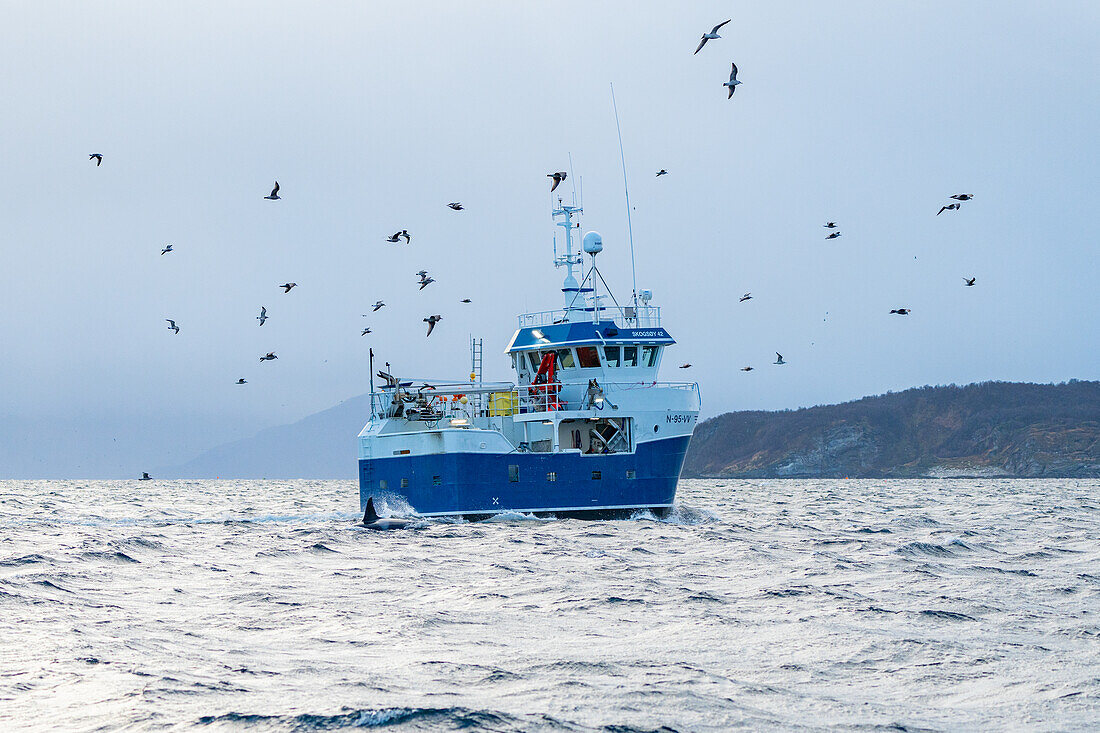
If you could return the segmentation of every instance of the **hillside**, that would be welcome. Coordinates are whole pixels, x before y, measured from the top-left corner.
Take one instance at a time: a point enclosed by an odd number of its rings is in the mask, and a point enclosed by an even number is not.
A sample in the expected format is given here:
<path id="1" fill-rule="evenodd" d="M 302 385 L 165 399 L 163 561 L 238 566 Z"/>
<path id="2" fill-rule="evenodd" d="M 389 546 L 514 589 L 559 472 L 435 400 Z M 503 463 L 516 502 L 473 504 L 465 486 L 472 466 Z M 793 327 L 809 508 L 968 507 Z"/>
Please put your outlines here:
<path id="1" fill-rule="evenodd" d="M 778 412 L 751 411 L 728 413 L 698 424 L 683 469 L 683 477 L 916 477 L 929 476 L 1100 477 L 1100 382 L 1073 381 L 1056 385 L 992 382 L 964 386 L 922 387 L 841 404 Z"/>
<path id="2" fill-rule="evenodd" d="M 159 468 L 153 475 L 165 478 L 333 478 L 350 479 L 358 476 L 357 436 L 369 417 L 369 395 L 360 395 L 294 423 L 265 430 L 252 437 L 218 446 L 179 466 Z"/>

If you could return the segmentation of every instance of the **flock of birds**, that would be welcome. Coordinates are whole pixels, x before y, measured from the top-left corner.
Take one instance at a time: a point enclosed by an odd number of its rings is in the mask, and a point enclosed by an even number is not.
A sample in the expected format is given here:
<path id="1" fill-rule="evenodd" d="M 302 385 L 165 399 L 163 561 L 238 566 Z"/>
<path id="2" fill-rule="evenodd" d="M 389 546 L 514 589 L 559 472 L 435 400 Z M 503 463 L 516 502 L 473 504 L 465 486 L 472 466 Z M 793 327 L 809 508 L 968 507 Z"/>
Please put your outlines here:
<path id="1" fill-rule="evenodd" d="M 962 202 L 970 201 L 975 197 L 968 193 L 950 195 L 952 203 L 945 205 L 937 212 L 937 216 L 947 210 L 956 211 L 961 209 Z M 828 241 L 841 237 L 837 222 L 829 221 L 822 226 L 832 231 L 824 238 Z M 908 316 L 913 310 L 909 307 L 900 307 L 888 310 L 890 315 Z M 965 287 L 975 287 L 977 277 L 963 277 Z M 777 365 L 784 365 L 788 363 L 780 353 L 776 352 L 776 359 L 772 364 Z M 754 297 L 751 292 L 747 292 L 738 299 L 742 303 L 750 300 Z M 739 369 L 744 372 L 749 372 L 755 369 L 751 366 L 746 366 Z M 679 366 L 683 369 L 693 366 L 689 363 Z M 658 175 L 667 174 L 667 171 L 663 170 Z"/>
<path id="2" fill-rule="evenodd" d="M 950 195 L 951 202 L 943 205 L 935 215 L 938 216 L 946 211 L 960 211 L 963 203 L 973 200 L 974 196 L 968 193 Z M 708 32 L 703 33 L 693 55 L 697 54 L 711 41 L 720 39 L 719 30 L 733 20 L 728 19 L 716 25 Z M 728 89 L 727 99 L 732 99 L 736 89 L 742 82 L 737 79 L 738 68 L 732 61 L 729 79 L 722 85 Z M 387 242 L 411 244 L 411 236 L 407 229 L 402 229 L 383 239 Z M 557 171 L 546 174 L 551 180 L 550 193 L 554 192 L 568 177 L 566 171 Z M 825 236 L 825 240 L 833 240 L 843 236 L 837 223 L 829 220 L 823 226 L 831 231 Z M 416 272 L 420 292 L 436 281 L 424 270 Z M 433 314 L 422 319 L 427 325 L 426 336 L 430 336 L 443 315 Z M 275 181 L 272 189 L 264 200 L 281 201 L 279 181 Z M 908 316 L 912 311 L 907 306 L 889 310 L 890 315 Z M 257 319 L 261 328 L 268 319 L 266 306 L 261 306 Z M 178 335 L 181 330 L 174 319 L 165 318 L 169 330 Z M 298 284 L 294 282 L 287 282 L 277 286 L 283 288 L 284 294 L 289 294 Z M 104 156 L 100 153 L 91 153 L 88 160 L 94 160 L 97 167 L 101 166 Z M 277 360 L 278 356 L 272 350 L 260 357 L 260 362 Z M 445 205 L 453 211 L 464 211 L 462 202 L 455 201 Z M 777 351 L 774 365 L 784 365 L 789 362 Z M 977 277 L 963 277 L 965 287 L 974 287 Z M 378 300 L 372 307 L 372 315 L 386 306 L 385 302 Z M 173 244 L 167 244 L 160 251 L 161 256 L 174 252 Z M 747 292 L 738 299 L 741 304 L 754 297 L 751 292 Z M 656 177 L 669 176 L 669 170 L 662 168 L 656 172 Z M 362 337 L 372 333 L 370 326 L 362 328 Z M 740 368 L 742 372 L 754 371 L 754 366 L 748 365 Z M 240 386 L 248 383 L 242 376 L 234 383 Z M 685 369 L 693 367 L 692 363 L 684 363 L 678 368 Z M 472 303 L 471 299 L 465 298 L 459 301 L 464 304 Z M 147 473 L 142 478 L 149 478 Z"/>
<path id="3" fill-rule="evenodd" d="M 406 245 L 411 244 L 411 236 L 407 229 L 401 229 L 384 240 L 391 243 L 400 243 L 403 239 Z M 417 271 L 419 290 L 422 291 L 436 281 L 426 270 Z M 430 336 L 438 323 L 442 320 L 443 316 L 439 314 L 432 314 L 422 319 L 427 325 L 426 336 Z M 279 181 L 275 181 L 271 192 L 262 198 L 266 200 L 281 201 Z M 266 306 L 261 306 L 260 313 L 256 318 L 261 328 L 269 319 Z M 165 318 L 168 328 L 174 335 L 178 335 L 181 330 L 175 319 Z M 283 289 L 283 294 L 289 294 L 299 284 L 289 281 L 277 286 Z M 278 356 L 273 350 L 259 357 L 260 362 L 277 360 Z M 101 166 L 104 156 L 100 153 L 91 153 L 88 160 L 94 160 L 97 167 Z M 447 207 L 454 211 L 463 211 L 465 208 L 461 202 L 448 202 Z M 550 174 L 554 179 L 553 189 L 566 177 L 566 173 Z M 161 256 L 174 252 L 173 244 L 166 244 L 160 251 Z M 381 299 L 372 306 L 372 313 L 376 313 L 386 305 Z M 239 385 L 249 384 L 247 380 L 240 376 L 233 384 Z M 364 327 L 360 333 L 364 336 L 372 333 L 371 327 Z M 459 302 L 463 304 L 472 304 L 471 298 L 463 298 Z M 143 478 L 148 479 L 148 473 Z M 363 314 L 366 318 L 369 314 Z"/>

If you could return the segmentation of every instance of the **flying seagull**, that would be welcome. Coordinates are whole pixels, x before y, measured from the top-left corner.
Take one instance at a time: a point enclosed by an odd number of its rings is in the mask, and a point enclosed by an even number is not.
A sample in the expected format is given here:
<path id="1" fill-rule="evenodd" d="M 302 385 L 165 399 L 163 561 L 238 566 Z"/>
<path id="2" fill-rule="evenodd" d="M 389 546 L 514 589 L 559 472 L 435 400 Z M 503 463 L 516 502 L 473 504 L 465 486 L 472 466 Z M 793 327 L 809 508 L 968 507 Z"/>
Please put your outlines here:
<path id="1" fill-rule="evenodd" d="M 96 160 L 97 167 L 101 166 L 103 155 L 98 153 L 94 153 L 89 155 L 89 160 Z"/>
<path id="2" fill-rule="evenodd" d="M 830 221 L 822 225 L 826 228 L 835 229 L 838 225 L 834 222 Z"/>
<path id="3" fill-rule="evenodd" d="M 265 199 L 270 200 L 278 200 L 281 198 L 278 194 L 280 187 L 278 181 L 275 181 L 274 187 L 269 195 L 264 197 Z"/>
<path id="4" fill-rule="evenodd" d="M 169 325 L 168 324 L 168 329 L 173 331 L 177 335 L 180 329 L 177 325 L 175 321 L 171 319 L 165 319 Z"/>
<path id="5" fill-rule="evenodd" d="M 139 480 L 145 481 L 146 480 L 151 480 L 152 477 L 150 476 L 148 472 L 144 472 L 143 471 L 142 476 Z"/>
<path id="6" fill-rule="evenodd" d="M 163 256 L 165 254 L 173 251 L 173 245 L 169 244 L 167 244 L 162 250 L 160 254 Z"/>
<path id="7" fill-rule="evenodd" d="M 735 91 L 735 87 L 742 83 L 736 79 L 738 71 L 735 63 L 731 63 L 731 71 L 728 83 L 727 81 L 723 85 L 728 87 L 728 95 L 727 99 L 731 99 Z"/>
<path id="8" fill-rule="evenodd" d="M 278 358 L 273 352 L 269 352 L 260 358 L 261 361 L 270 360 L 274 360 Z"/>
<path id="9" fill-rule="evenodd" d="M 968 201 L 972 199 L 973 194 L 957 194 L 949 197 L 958 201 Z"/>
<path id="10" fill-rule="evenodd" d="M 406 239 L 406 244 L 411 244 L 411 238 L 407 230 L 403 230 L 397 235 Z"/>
<path id="11" fill-rule="evenodd" d="M 742 296 L 740 297 L 739 302 L 743 302 L 749 300 L 753 298 L 751 292 L 747 292 Z"/>
<path id="12" fill-rule="evenodd" d="M 976 277 L 966 278 L 964 277 L 965 286 L 969 287 L 974 286 L 976 281 Z"/>
<path id="13" fill-rule="evenodd" d="M 401 232 L 398 232 L 385 239 L 387 242 L 396 243 L 400 241 Z"/>
<path id="14" fill-rule="evenodd" d="M 262 306 L 261 308 L 260 315 L 255 318 L 259 321 L 259 325 L 262 327 L 268 318 L 266 308 Z"/>
<path id="15" fill-rule="evenodd" d="M 778 352 L 776 352 L 777 358 L 777 360 L 773 363 L 777 365 L 782 365 L 786 364 L 785 360 L 784 360 L 782 355 Z"/>
<path id="16" fill-rule="evenodd" d="M 247 384 L 247 381 L 243 378 L 239 378 L 234 384 L 241 385 Z"/>
<path id="17" fill-rule="evenodd" d="M 382 300 L 379 300 L 373 305 L 372 312 L 376 312 L 386 305 Z"/>
<path id="18" fill-rule="evenodd" d="M 428 328 L 426 336 L 430 336 L 436 324 L 442 319 L 442 315 L 432 315 L 422 320 L 428 324 Z"/>
<path id="19" fill-rule="evenodd" d="M 708 33 L 704 33 L 702 36 L 698 46 L 693 55 L 697 54 L 704 46 L 708 40 L 713 40 L 721 38 L 717 31 L 733 19 L 728 19 L 728 20 L 717 25 Z"/>
<path id="20" fill-rule="evenodd" d="M 428 272 L 425 270 L 420 270 L 422 271 L 417 271 L 416 275 L 422 279 L 427 276 Z"/>
<path id="21" fill-rule="evenodd" d="M 754 368 L 751 366 L 745 366 L 740 369 L 741 371 L 746 372 L 752 371 Z"/>
<path id="22" fill-rule="evenodd" d="M 961 203 L 953 203 L 944 206 L 937 212 L 937 216 L 941 214 L 945 211 L 953 210 L 957 210 L 961 209 Z"/>
<path id="23" fill-rule="evenodd" d="M 656 177 L 665 176 L 663 175 L 668 175 L 668 171 L 666 169 L 662 169 L 656 173 Z"/>
<path id="24" fill-rule="evenodd" d="M 685 363 L 678 368 L 683 369 L 687 369 L 692 367 L 692 363 Z"/>
<path id="25" fill-rule="evenodd" d="M 829 240 L 837 238 L 841 236 L 841 232 L 840 231 L 836 231 L 827 235 L 826 239 Z"/>
<path id="26" fill-rule="evenodd" d="M 297 283 L 293 282 L 288 282 L 278 286 L 284 288 L 284 293 L 289 293 L 293 288 L 297 286 Z"/>
<path id="27" fill-rule="evenodd" d="M 459 202 L 452 202 L 446 205 L 453 210 L 460 211 L 464 209 L 464 206 Z"/>
<path id="28" fill-rule="evenodd" d="M 467 298 L 465 299 L 463 299 L 459 302 L 466 304 L 468 304 L 472 302 L 471 299 Z"/>
<path id="29" fill-rule="evenodd" d="M 898 309 L 891 309 L 889 314 L 895 314 L 904 316 L 908 315 L 912 310 L 908 308 L 900 308 Z"/>
<path id="30" fill-rule="evenodd" d="M 555 172 L 551 174 L 547 174 L 547 177 L 551 177 L 553 179 L 553 183 L 550 191 L 553 192 L 558 186 L 562 181 L 566 180 L 567 176 L 567 172 Z"/>
<path id="31" fill-rule="evenodd" d="M 362 336 L 364 336 L 371 333 L 371 327 L 367 327 L 362 330 L 361 335 Z"/>
<path id="32" fill-rule="evenodd" d="M 419 290 L 423 290 L 427 286 L 433 282 L 435 282 L 434 278 L 428 277 L 423 277 L 420 281 L 419 286 L 420 284 Z"/>

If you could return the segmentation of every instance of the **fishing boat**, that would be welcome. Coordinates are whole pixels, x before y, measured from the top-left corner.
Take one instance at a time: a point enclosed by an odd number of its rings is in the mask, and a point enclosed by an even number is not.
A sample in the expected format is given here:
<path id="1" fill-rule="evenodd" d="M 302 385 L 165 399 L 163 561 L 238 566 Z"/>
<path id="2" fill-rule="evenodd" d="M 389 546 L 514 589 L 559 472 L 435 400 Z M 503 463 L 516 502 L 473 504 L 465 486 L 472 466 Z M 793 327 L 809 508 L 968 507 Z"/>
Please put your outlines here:
<path id="1" fill-rule="evenodd" d="M 477 518 L 508 512 L 575 517 L 617 517 L 647 510 L 661 517 L 671 511 L 683 462 L 701 406 L 698 383 L 659 381 L 663 355 L 674 340 L 661 324 L 660 308 L 652 304 L 652 292 L 635 288 L 625 306 L 617 303 L 596 264 L 604 243 L 598 232 L 587 232 L 574 252 L 581 206 L 563 204 L 559 198 L 551 217 L 564 231 L 564 252 L 560 254 L 555 240 L 553 265 L 565 269 L 561 308 L 518 315 L 517 327 L 504 353 L 512 360 L 513 382 L 484 382 L 481 377 L 482 341 L 472 338 L 470 377 L 445 383 L 402 377 L 391 366 L 372 374 L 370 418 L 358 437 L 361 510 L 370 497 L 389 498 L 420 515 Z"/>

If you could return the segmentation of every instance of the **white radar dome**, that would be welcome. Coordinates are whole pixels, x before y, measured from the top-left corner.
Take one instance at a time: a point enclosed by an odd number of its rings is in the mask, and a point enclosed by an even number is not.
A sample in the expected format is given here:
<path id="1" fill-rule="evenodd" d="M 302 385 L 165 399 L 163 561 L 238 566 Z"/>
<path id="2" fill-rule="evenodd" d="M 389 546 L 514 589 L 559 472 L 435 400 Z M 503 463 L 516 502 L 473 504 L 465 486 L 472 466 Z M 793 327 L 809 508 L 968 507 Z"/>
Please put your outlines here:
<path id="1" fill-rule="evenodd" d="M 602 241 L 602 237 L 598 232 L 590 231 L 583 236 L 583 248 L 586 253 L 593 255 L 597 254 L 602 251 L 603 247 Z"/>

